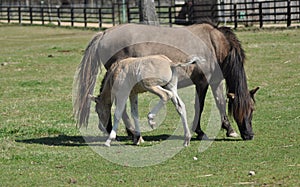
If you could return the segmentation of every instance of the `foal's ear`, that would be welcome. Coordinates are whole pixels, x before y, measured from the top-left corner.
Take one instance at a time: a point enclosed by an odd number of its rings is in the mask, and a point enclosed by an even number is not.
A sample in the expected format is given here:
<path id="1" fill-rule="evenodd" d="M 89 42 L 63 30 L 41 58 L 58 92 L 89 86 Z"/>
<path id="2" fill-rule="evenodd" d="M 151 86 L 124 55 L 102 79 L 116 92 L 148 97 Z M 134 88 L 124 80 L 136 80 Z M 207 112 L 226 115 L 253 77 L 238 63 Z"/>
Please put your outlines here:
<path id="1" fill-rule="evenodd" d="M 235 94 L 233 93 L 227 93 L 227 98 L 232 99 L 236 98 L 235 97 Z"/>
<path id="2" fill-rule="evenodd" d="M 255 94 L 260 88 L 261 87 L 257 87 L 251 90 L 250 91 L 250 95 L 253 97 Z"/>
<path id="3" fill-rule="evenodd" d="M 90 94 L 88 96 L 92 101 L 96 102 L 96 97 Z"/>

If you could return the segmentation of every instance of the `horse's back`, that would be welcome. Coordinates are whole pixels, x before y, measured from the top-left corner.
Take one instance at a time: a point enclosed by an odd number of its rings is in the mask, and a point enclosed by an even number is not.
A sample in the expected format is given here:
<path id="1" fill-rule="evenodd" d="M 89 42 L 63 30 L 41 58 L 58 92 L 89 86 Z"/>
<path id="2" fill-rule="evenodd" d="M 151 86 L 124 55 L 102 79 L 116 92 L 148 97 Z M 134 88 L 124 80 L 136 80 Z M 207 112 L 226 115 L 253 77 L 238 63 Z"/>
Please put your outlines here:
<path id="1" fill-rule="evenodd" d="M 209 33 L 212 28 L 208 25 L 204 26 L 183 27 L 177 28 L 161 27 L 138 24 L 125 24 L 106 30 L 100 44 L 99 51 L 102 63 L 104 64 L 106 68 L 109 68 L 111 64 L 118 60 L 134 56 L 139 57 L 163 54 L 174 61 L 181 62 L 185 62 L 187 57 L 190 55 L 200 55 L 207 59 L 213 57 L 211 49 L 213 48 L 209 39 Z"/>

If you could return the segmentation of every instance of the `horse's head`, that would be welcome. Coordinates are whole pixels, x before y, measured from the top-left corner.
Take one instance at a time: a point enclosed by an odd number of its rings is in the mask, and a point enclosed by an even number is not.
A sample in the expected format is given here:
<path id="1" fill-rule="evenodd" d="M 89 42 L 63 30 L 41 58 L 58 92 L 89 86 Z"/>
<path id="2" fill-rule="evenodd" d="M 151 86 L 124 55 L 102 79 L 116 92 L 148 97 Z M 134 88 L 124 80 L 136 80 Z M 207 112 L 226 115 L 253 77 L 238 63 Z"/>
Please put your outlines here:
<path id="1" fill-rule="evenodd" d="M 111 114 L 111 104 L 108 104 L 104 102 L 103 98 L 100 97 L 102 96 L 96 96 L 98 97 L 92 96 L 90 95 L 91 100 L 95 102 L 96 104 L 95 109 L 98 115 L 99 121 L 99 122 L 98 126 L 101 131 L 107 133 L 107 129 L 106 129 L 111 119 L 110 120 Z"/>
<path id="2" fill-rule="evenodd" d="M 229 99 L 229 103 L 228 105 L 229 109 L 233 115 L 234 118 L 237 123 L 240 132 L 243 139 L 244 140 L 251 140 L 254 138 L 254 134 L 252 128 L 252 118 L 254 109 L 254 105 L 255 101 L 254 96 L 257 91 L 260 88 L 258 87 L 254 89 L 246 93 L 248 94 L 243 97 L 245 98 L 237 97 L 237 95 L 233 93 L 228 93 L 227 95 Z"/>

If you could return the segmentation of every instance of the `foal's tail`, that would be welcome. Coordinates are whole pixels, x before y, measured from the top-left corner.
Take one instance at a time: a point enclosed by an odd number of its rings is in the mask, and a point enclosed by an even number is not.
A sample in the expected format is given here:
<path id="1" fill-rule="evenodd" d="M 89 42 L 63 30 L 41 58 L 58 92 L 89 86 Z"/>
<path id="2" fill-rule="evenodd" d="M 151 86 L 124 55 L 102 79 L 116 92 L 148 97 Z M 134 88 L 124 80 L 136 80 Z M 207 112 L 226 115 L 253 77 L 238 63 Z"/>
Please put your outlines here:
<path id="1" fill-rule="evenodd" d="M 203 62 L 206 60 L 202 57 L 196 56 L 192 56 L 188 58 L 185 63 L 181 63 L 173 65 L 173 67 L 184 67 L 189 66 L 189 65 L 198 63 L 198 64 Z"/>
<path id="2" fill-rule="evenodd" d="M 90 42 L 85 50 L 84 55 L 78 67 L 74 78 L 73 87 L 73 114 L 77 123 L 77 126 L 81 127 L 82 125 L 87 126 L 89 117 L 91 100 L 88 95 L 93 95 L 95 85 L 97 78 L 98 73 L 100 69 L 101 65 L 100 59 L 97 50 L 99 43 L 103 35 L 103 32 L 98 32 L 100 33 L 96 34 Z"/>

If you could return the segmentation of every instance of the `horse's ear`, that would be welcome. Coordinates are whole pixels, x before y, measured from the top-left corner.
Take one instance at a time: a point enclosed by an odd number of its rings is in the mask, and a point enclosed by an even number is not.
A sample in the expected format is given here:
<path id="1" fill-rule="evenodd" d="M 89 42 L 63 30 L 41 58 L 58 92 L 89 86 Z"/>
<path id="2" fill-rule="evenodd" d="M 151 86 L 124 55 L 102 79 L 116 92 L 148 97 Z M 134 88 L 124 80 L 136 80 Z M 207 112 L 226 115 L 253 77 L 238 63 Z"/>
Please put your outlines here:
<path id="1" fill-rule="evenodd" d="M 253 98 L 255 94 L 260 88 L 261 87 L 257 87 L 251 90 L 250 89 L 250 94 Z"/>
<path id="2" fill-rule="evenodd" d="M 96 102 L 96 97 L 90 94 L 88 96 L 92 101 Z"/>
<path id="3" fill-rule="evenodd" d="M 235 94 L 233 93 L 227 93 L 227 97 L 230 99 L 234 99 L 235 98 Z"/>

